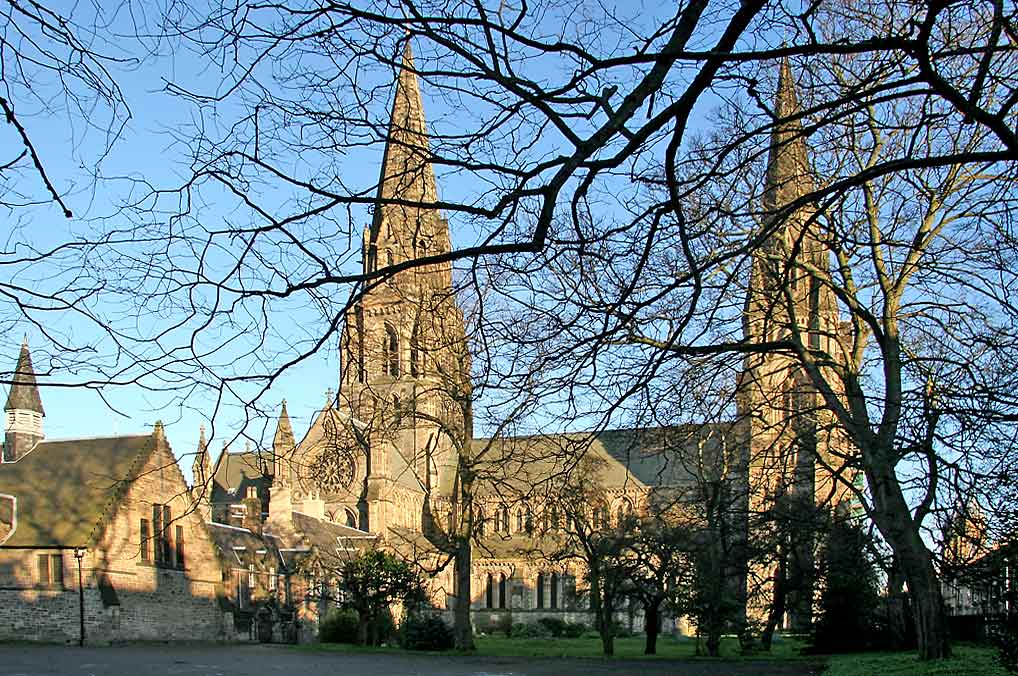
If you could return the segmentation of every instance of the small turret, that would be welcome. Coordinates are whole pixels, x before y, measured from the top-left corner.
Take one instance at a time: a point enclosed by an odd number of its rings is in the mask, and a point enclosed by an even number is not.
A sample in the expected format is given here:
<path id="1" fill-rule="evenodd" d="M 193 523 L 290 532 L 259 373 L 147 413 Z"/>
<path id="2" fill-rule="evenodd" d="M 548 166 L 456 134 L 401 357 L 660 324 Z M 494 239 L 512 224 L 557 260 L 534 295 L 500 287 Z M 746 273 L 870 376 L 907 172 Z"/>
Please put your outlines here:
<path id="1" fill-rule="evenodd" d="M 272 446 L 274 470 L 273 469 L 274 482 L 282 482 L 286 476 L 286 463 L 289 459 L 295 447 L 295 439 L 287 409 L 286 400 L 283 399 Z"/>
<path id="2" fill-rule="evenodd" d="M 26 336 L 23 342 L 5 407 L 6 418 L 5 431 L 5 439 L 2 458 L 4 462 L 14 462 L 30 451 L 44 438 L 43 427 L 44 411 L 36 380 Z"/>

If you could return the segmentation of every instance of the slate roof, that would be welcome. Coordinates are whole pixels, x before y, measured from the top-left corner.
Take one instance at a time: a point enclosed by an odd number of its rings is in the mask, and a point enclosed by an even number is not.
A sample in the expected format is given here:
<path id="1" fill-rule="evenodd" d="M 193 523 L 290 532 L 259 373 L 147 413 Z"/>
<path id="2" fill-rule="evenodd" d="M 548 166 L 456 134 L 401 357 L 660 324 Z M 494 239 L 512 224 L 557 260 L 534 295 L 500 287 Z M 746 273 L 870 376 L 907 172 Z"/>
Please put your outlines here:
<path id="1" fill-rule="evenodd" d="M 16 410 L 28 410 L 45 415 L 39 392 L 26 338 L 22 345 L 9 393 L 4 409 L 5 411 Z"/>
<path id="2" fill-rule="evenodd" d="M 233 499 L 244 499 L 244 495 L 236 490 L 246 485 L 256 485 L 260 486 L 268 485 L 272 478 L 263 473 L 262 467 L 268 463 L 268 457 L 262 455 L 256 451 L 247 451 L 239 453 L 230 453 L 225 451 L 220 454 L 213 471 L 213 479 L 214 483 L 212 501 L 217 502 L 232 499 L 225 494 L 233 494 Z M 265 493 L 259 491 L 260 495 Z"/>
<path id="3" fill-rule="evenodd" d="M 736 441 L 734 424 L 708 424 L 607 430 L 597 433 L 572 433 L 474 440 L 474 452 L 487 454 L 478 474 L 482 478 L 481 493 L 500 493 L 499 489 L 509 488 L 525 493 L 542 482 L 553 481 L 560 486 L 562 477 L 575 469 L 579 460 L 595 463 L 599 480 L 605 488 L 647 487 L 652 488 L 688 488 L 699 478 L 720 472 L 723 450 L 733 451 Z"/>
<path id="4" fill-rule="evenodd" d="M 259 571 L 266 572 L 271 568 L 280 566 L 283 562 L 279 552 L 280 540 L 270 534 L 257 534 L 248 529 L 210 521 L 207 525 L 210 535 L 229 566 L 246 568 L 250 564 L 254 564 Z"/>
<path id="5" fill-rule="evenodd" d="M 73 547 L 91 544 L 107 511 L 115 504 L 155 448 L 151 434 L 119 437 L 44 441 L 16 462 L 0 464 L 0 494 L 14 495 L 17 499 L 16 528 L 4 545 L 10 547 L 59 546 Z"/>

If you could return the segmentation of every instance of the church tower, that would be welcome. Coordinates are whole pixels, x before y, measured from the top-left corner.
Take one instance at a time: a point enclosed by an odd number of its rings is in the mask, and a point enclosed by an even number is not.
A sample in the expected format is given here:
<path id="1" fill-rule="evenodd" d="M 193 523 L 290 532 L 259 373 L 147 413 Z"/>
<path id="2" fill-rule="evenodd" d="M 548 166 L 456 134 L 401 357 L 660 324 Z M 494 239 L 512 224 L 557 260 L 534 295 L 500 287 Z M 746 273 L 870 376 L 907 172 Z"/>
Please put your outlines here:
<path id="1" fill-rule="evenodd" d="M 367 479 L 368 527 L 376 532 L 395 524 L 424 529 L 429 510 L 452 491 L 461 443 L 472 436 L 467 414 L 470 395 L 469 360 L 462 317 L 453 291 L 451 263 L 441 262 L 395 271 L 410 260 L 447 253 L 451 247 L 447 220 L 433 204 L 437 201 L 437 189 L 421 97 L 411 47 L 407 41 L 397 79 L 372 221 L 363 234 L 363 272 L 370 276 L 347 315 L 341 343 L 339 407 L 364 426 L 357 431 L 368 447 L 369 467 Z"/>
<path id="2" fill-rule="evenodd" d="M 5 407 L 5 439 L 2 458 L 3 462 L 14 462 L 30 451 L 44 438 L 43 429 L 43 420 L 45 415 L 38 388 L 26 336 L 23 341 Z"/>
<path id="3" fill-rule="evenodd" d="M 787 60 L 781 64 L 774 107 L 775 126 L 771 134 L 765 185 L 761 202 L 761 226 L 769 232 L 753 256 L 743 318 L 745 342 L 751 346 L 772 343 L 785 343 L 783 348 L 770 347 L 746 355 L 738 387 L 738 417 L 747 444 L 748 522 L 750 542 L 762 536 L 755 527 L 769 523 L 767 512 L 779 504 L 804 506 L 802 526 L 784 528 L 800 534 L 787 544 L 782 565 L 749 571 L 757 577 L 757 587 L 768 591 L 780 583 L 791 589 L 786 602 L 790 625 L 802 629 L 811 623 L 814 543 L 809 533 L 808 514 L 813 505 L 835 506 L 836 498 L 846 492 L 826 469 L 839 466 L 831 452 L 843 446 L 830 413 L 803 367 L 805 363 L 821 370 L 827 382 L 838 382 L 830 366 L 841 359 L 838 338 L 840 322 L 831 279 L 830 253 L 823 240 L 813 204 L 793 205 L 815 188 L 792 71 Z M 777 581 L 777 569 L 785 579 Z"/>

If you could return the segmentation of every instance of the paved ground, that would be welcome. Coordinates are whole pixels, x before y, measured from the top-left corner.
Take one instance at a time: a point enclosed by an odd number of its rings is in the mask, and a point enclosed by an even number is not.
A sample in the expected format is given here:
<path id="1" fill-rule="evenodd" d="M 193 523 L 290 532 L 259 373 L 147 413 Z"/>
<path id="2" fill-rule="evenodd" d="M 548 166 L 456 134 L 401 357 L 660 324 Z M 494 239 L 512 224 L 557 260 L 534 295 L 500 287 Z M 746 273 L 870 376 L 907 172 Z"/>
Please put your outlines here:
<path id="1" fill-rule="evenodd" d="M 820 671 L 814 664 L 753 662 L 605 661 L 588 659 L 449 657 L 428 655 L 323 653 L 303 652 L 280 646 L 145 645 L 99 648 L 0 644 L 0 675 L 9 676 L 266 676 L 289 674 L 307 676 L 594 676 L 623 674 L 689 676 L 813 676 Z"/>

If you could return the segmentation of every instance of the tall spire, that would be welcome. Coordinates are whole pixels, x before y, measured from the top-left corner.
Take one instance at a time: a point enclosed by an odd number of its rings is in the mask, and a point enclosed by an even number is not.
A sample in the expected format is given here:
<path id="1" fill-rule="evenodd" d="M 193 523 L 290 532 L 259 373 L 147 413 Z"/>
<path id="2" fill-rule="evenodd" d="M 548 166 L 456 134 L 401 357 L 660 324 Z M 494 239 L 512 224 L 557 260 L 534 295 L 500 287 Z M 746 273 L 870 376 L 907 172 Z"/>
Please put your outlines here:
<path id="1" fill-rule="evenodd" d="M 37 384 L 26 335 L 22 344 L 18 361 L 4 410 L 6 411 L 23 410 L 45 415 Z"/>
<path id="2" fill-rule="evenodd" d="M 774 109 L 775 125 L 771 137 L 763 205 L 765 211 L 771 212 L 782 207 L 813 188 L 813 180 L 811 175 L 806 142 L 800 117 L 801 112 L 795 87 L 795 81 L 790 62 L 785 57 L 780 66 Z"/>
<path id="3" fill-rule="evenodd" d="M 413 203 L 429 203 L 437 201 L 437 190 L 423 108 L 410 40 L 407 39 L 397 80 L 377 193 L 377 203 L 370 232 L 370 244 L 385 240 L 402 250 L 401 257 L 417 256 L 418 237 L 443 239 L 442 222 L 437 210 L 383 203 L 390 200 L 403 200 Z M 432 246 L 447 247 L 447 231 L 443 241 L 429 242 Z M 377 263 L 383 267 L 388 261 L 381 257 Z"/>

